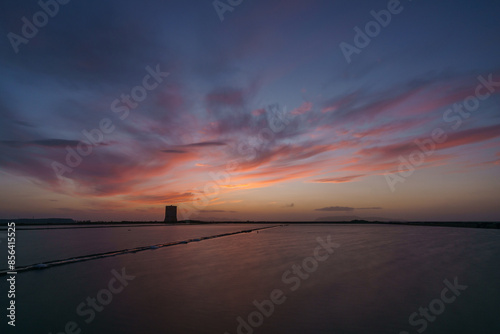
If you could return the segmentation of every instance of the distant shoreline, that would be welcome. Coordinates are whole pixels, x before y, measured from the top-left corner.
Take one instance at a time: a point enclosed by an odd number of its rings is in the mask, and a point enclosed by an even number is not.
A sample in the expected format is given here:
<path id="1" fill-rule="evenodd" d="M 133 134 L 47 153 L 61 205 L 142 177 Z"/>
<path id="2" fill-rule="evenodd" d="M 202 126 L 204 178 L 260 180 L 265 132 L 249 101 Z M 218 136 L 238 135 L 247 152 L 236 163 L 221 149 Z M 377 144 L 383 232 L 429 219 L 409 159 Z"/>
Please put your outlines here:
<path id="1" fill-rule="evenodd" d="M 10 220 L 4 219 L 0 219 L 0 230 L 5 230 L 8 222 L 15 222 L 16 226 L 29 227 L 34 227 L 28 229 L 49 229 L 100 228 L 107 228 L 133 226 L 142 226 L 140 227 L 152 226 L 198 225 L 229 224 L 282 224 L 295 225 L 300 224 L 305 225 L 309 224 L 314 225 L 388 225 L 411 226 L 457 227 L 466 228 L 500 229 L 500 222 L 397 222 L 375 221 L 358 220 L 344 221 L 304 221 L 300 222 L 268 221 L 248 221 L 244 222 L 240 221 L 209 222 L 192 220 L 186 221 L 180 221 L 176 223 L 165 223 L 158 221 L 147 221 L 143 222 L 133 221 L 104 221 L 94 222 L 86 221 L 82 222 L 69 219 L 14 219 Z"/>

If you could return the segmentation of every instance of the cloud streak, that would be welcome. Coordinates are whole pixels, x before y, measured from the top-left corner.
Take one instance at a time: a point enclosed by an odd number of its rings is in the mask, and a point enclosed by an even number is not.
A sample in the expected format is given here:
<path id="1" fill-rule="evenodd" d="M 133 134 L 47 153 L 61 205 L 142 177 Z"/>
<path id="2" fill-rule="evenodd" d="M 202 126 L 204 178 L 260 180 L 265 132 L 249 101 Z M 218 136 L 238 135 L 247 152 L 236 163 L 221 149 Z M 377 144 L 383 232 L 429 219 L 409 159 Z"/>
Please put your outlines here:
<path id="1" fill-rule="evenodd" d="M 342 183 L 351 182 L 358 179 L 366 175 L 364 174 L 359 174 L 357 175 L 353 175 L 341 177 L 332 178 L 318 179 L 317 179 L 312 182 L 323 183 Z"/>
<path id="2" fill-rule="evenodd" d="M 315 211 L 319 211 L 336 212 L 350 212 L 356 210 L 380 210 L 383 208 L 379 207 L 371 207 L 359 208 L 340 206 L 331 206 L 329 207 L 325 207 L 317 209 L 315 209 Z"/>

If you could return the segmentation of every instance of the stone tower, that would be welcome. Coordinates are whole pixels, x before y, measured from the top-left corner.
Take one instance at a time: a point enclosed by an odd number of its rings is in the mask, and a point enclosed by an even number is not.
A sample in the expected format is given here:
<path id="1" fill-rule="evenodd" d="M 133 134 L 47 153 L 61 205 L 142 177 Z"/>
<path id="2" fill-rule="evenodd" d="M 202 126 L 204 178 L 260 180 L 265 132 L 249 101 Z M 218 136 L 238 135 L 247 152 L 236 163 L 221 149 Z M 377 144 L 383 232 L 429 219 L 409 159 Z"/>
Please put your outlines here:
<path id="1" fill-rule="evenodd" d="M 176 223 L 177 221 L 177 206 L 173 206 L 171 205 L 165 207 L 165 218 L 164 222 L 167 223 Z"/>

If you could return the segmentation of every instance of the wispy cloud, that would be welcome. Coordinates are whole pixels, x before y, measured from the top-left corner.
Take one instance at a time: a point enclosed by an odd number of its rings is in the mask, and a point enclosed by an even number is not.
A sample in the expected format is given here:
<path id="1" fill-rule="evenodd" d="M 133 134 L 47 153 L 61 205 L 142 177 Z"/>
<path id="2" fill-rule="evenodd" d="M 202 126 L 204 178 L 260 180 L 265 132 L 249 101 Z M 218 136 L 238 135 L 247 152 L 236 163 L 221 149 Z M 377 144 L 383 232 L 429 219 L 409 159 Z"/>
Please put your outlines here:
<path id="1" fill-rule="evenodd" d="M 45 147 L 58 147 L 75 146 L 79 144 L 79 141 L 75 140 L 55 139 L 42 139 L 40 140 L 24 141 L 20 141 L 6 140 L 0 141 L 0 144 L 12 147 L 38 146 Z"/>
<path id="2" fill-rule="evenodd" d="M 326 211 L 341 212 L 345 212 L 354 211 L 355 209 L 351 207 L 333 206 L 329 207 L 327 207 L 316 209 L 314 210 L 317 211 Z"/>
<path id="3" fill-rule="evenodd" d="M 358 174 L 360 175 L 355 175 L 340 177 L 333 178 L 317 179 L 312 182 L 323 183 L 341 183 L 350 182 L 365 176 L 365 174 Z"/>
<path id="4" fill-rule="evenodd" d="M 167 153 L 182 154 L 186 153 L 189 151 L 181 150 L 171 149 L 167 149 L 165 150 L 161 150 L 161 152 Z"/>
<path id="5" fill-rule="evenodd" d="M 383 209 L 380 207 L 376 207 L 356 208 L 352 207 L 334 206 L 330 206 L 332 207 L 327 207 L 316 209 L 314 210 L 317 211 L 321 211 L 340 212 L 348 212 L 356 210 L 379 210 Z"/>
<path id="6" fill-rule="evenodd" d="M 198 212 L 203 213 L 237 213 L 237 211 L 221 210 L 201 210 Z"/>
<path id="7" fill-rule="evenodd" d="M 184 145 L 186 147 L 201 147 L 218 146 L 225 146 L 226 144 L 227 143 L 216 141 L 207 141 L 203 142 L 200 142 Z"/>

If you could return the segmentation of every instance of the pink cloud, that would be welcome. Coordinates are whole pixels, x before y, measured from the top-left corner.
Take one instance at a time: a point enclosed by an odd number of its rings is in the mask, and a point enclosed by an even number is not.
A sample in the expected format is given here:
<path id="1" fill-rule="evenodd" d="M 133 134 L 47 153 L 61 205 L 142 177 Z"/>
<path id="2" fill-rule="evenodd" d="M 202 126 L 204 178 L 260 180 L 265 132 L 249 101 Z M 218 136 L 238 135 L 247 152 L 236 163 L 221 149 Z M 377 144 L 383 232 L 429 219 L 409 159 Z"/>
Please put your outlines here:
<path id="1" fill-rule="evenodd" d="M 442 144 L 438 144 L 438 149 L 444 149 L 459 146 L 477 143 L 495 138 L 500 137 L 500 125 L 495 125 L 491 126 L 477 128 L 465 130 L 458 132 L 453 133 L 449 135 L 447 140 Z"/>
<path id="2" fill-rule="evenodd" d="M 253 116 L 259 116 L 265 113 L 267 111 L 263 108 L 258 109 L 254 110 L 251 112 Z"/>
<path id="3" fill-rule="evenodd" d="M 290 114 L 293 115 L 300 115 L 305 113 L 311 111 L 313 107 L 313 103 L 311 102 L 305 102 L 300 106 L 290 111 Z"/>
<path id="4" fill-rule="evenodd" d="M 318 179 L 313 181 L 313 182 L 320 183 L 342 183 L 351 182 L 355 180 L 364 176 L 366 175 L 364 174 L 360 174 L 356 175 L 353 175 L 341 177 L 331 178 Z"/>

